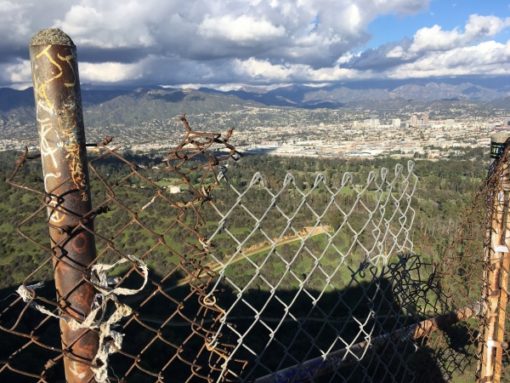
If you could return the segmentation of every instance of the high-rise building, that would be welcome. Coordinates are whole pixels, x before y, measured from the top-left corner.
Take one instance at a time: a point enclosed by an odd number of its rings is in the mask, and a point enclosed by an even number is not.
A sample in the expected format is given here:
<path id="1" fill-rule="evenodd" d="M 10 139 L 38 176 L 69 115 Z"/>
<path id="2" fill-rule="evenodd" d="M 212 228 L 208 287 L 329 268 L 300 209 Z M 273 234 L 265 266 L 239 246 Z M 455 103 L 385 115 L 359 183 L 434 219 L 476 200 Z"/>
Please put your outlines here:
<path id="1" fill-rule="evenodd" d="M 429 125 L 429 114 L 428 112 L 424 112 L 422 115 L 421 123 L 424 127 L 425 126 Z"/>
<path id="2" fill-rule="evenodd" d="M 420 122 L 419 119 L 417 115 L 412 115 L 409 121 L 409 126 L 412 127 L 418 127 Z"/>

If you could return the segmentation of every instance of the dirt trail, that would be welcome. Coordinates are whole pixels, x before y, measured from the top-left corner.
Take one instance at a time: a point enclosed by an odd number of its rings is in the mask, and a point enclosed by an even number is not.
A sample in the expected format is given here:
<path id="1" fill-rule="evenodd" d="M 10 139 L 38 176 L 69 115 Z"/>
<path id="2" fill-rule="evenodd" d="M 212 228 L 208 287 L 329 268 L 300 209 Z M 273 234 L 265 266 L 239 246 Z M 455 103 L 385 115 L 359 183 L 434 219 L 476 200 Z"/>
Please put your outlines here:
<path id="1" fill-rule="evenodd" d="M 260 243 L 241 250 L 241 254 L 236 256 L 228 262 L 224 262 L 229 266 L 242 260 L 264 252 L 268 251 L 272 248 L 273 244 L 278 247 L 298 241 L 306 237 L 311 238 L 322 234 L 329 233 L 333 231 L 332 227 L 328 225 L 322 225 L 315 227 L 305 227 L 296 234 L 272 239 L 273 243 L 266 241 Z M 189 276 L 178 281 L 177 284 L 165 290 L 167 292 L 187 284 L 193 279 Z M 222 264 L 214 262 L 207 265 L 208 269 L 214 272 L 218 272 L 223 266 Z M 207 271 L 203 271 L 198 278 L 201 278 L 207 276 Z"/>

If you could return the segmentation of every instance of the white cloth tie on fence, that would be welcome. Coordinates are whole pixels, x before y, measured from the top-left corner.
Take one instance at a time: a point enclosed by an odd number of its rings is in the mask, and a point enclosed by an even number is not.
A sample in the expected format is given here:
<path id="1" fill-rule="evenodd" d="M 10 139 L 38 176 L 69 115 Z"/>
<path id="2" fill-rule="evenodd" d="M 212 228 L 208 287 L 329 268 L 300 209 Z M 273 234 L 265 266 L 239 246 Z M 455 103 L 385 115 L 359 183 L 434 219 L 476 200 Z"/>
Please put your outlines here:
<path id="1" fill-rule="evenodd" d="M 98 350 L 93 360 L 93 365 L 98 366 L 91 368 L 98 383 L 104 383 L 109 382 L 108 375 L 108 357 L 122 348 L 123 334 L 111 328 L 123 319 L 133 313 L 131 307 L 118 301 L 117 296 L 133 295 L 142 291 L 148 282 L 148 267 L 143 261 L 129 254 L 128 256 L 112 264 L 97 264 L 92 266 L 90 281 L 99 292 L 95 296 L 89 314 L 80 322 L 70 317 L 55 314 L 44 306 L 34 301 L 35 295 L 33 290 L 42 287 L 41 283 L 28 286 L 20 285 L 17 290 L 18 295 L 33 308 L 45 315 L 65 321 L 71 330 L 88 329 L 97 329 L 99 333 L 99 343 Z M 139 288 L 135 289 L 120 287 L 111 288 L 107 271 L 129 261 L 134 262 L 141 271 L 143 278 L 143 283 Z M 115 306 L 115 310 L 106 321 L 104 320 L 107 304 L 111 301 Z M 99 320 L 97 318 L 100 311 Z"/>

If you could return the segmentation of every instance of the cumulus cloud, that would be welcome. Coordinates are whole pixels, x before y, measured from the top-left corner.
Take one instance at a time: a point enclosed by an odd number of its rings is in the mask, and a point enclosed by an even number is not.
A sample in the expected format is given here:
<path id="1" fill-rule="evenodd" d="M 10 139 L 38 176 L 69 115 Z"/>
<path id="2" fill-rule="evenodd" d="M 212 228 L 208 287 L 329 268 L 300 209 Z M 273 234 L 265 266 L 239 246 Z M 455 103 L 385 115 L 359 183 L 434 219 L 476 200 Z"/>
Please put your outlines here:
<path id="1" fill-rule="evenodd" d="M 99 83 L 217 83 L 324 82 L 377 77 L 417 77 L 447 75 L 508 72 L 508 44 L 493 41 L 494 37 L 510 26 L 510 19 L 493 16 L 471 15 L 463 27 L 447 30 L 438 25 L 419 28 L 411 38 L 360 52 L 360 48 L 369 40 L 368 25 L 379 16 L 386 14 L 411 14 L 427 8 L 429 0 L 231 0 L 227 2 L 195 1 L 191 5 L 183 0 L 128 0 L 120 2 L 97 0 L 0 0 L 0 34 L 4 37 L 0 42 L 0 80 L 3 84 L 30 82 L 30 71 L 26 46 L 30 38 L 37 30 L 51 26 L 60 27 L 72 36 L 79 48 L 81 81 Z"/>
<path id="2" fill-rule="evenodd" d="M 273 64 L 266 60 L 260 60 L 253 58 L 246 60 L 236 60 L 234 64 L 234 68 L 237 74 L 241 77 L 257 80 L 257 79 L 274 82 L 304 82 L 308 81 L 319 82 L 332 82 L 341 80 L 358 79 L 369 77 L 371 73 L 362 73 L 353 69 L 342 68 L 338 64 L 330 67 L 315 68 L 305 64 Z"/>
<path id="3" fill-rule="evenodd" d="M 429 50 L 435 50 L 448 49 L 453 47 L 459 43 L 464 39 L 464 35 L 457 30 L 445 31 L 438 24 L 433 26 L 419 29 L 414 36 L 413 41 L 407 52 L 414 53 Z M 408 53 L 402 50 L 401 55 Z M 392 53 L 395 55 L 396 51 Z"/>
<path id="4" fill-rule="evenodd" d="M 468 19 L 463 28 L 455 28 L 448 31 L 437 25 L 418 29 L 412 38 L 367 50 L 345 62 L 344 66 L 352 69 L 363 70 L 372 70 L 375 76 L 395 78 L 471 75 L 507 74 L 510 69 L 510 64 L 500 57 L 505 57 L 509 45 L 492 40 L 497 34 L 510 27 L 510 18 L 503 18 L 473 14 Z"/>
<path id="5" fill-rule="evenodd" d="M 220 17 L 211 17 L 207 16 L 198 27 L 198 33 L 204 37 L 221 40 L 225 39 L 242 44 L 249 44 L 255 42 L 266 41 L 270 39 L 281 37 L 285 34 L 285 28 L 281 26 L 276 26 L 265 19 L 256 19 L 250 16 L 242 15 L 238 17 L 234 17 L 231 15 L 225 15 Z"/>
<path id="6" fill-rule="evenodd" d="M 235 59 L 234 64 L 234 69 L 239 75 L 248 77 L 254 79 L 270 79 L 270 81 L 289 81 L 292 74 L 297 72 L 300 69 L 289 65 L 272 64 L 267 60 L 259 60 L 252 57 L 246 60 Z"/>
<path id="7" fill-rule="evenodd" d="M 454 48 L 449 50 L 430 52 L 413 62 L 400 65 L 387 72 L 386 75 L 391 78 L 418 78 L 429 77 L 458 76 L 475 74 L 492 75 L 510 75 L 510 40 L 505 43 L 499 43 L 495 41 L 488 41 L 473 45 Z"/>
<path id="8" fill-rule="evenodd" d="M 406 47 L 402 46 L 398 46 L 387 52 L 387 57 L 398 58 L 415 57 L 424 52 L 447 50 L 467 45 L 485 38 L 494 36 L 506 28 L 510 27 L 510 17 L 505 19 L 494 16 L 483 16 L 474 14 L 469 17 L 463 31 L 456 28 L 452 30 L 444 30 L 437 24 L 430 27 L 421 28 L 416 32 L 410 45 Z"/>
<path id="9" fill-rule="evenodd" d="M 0 80 L 5 83 L 12 84 L 18 84 L 20 85 L 29 84 L 31 80 L 31 69 L 30 60 L 18 59 L 14 63 L 4 64 L 0 64 Z"/>
<path id="10" fill-rule="evenodd" d="M 79 47 L 80 59 L 86 72 L 82 77 L 96 82 L 127 81 L 129 76 L 148 81 L 160 81 L 166 77 L 166 81 L 200 81 L 210 78 L 217 82 L 240 74 L 254 73 L 256 80 L 265 78 L 265 72 L 255 68 L 250 58 L 256 58 L 260 63 L 267 62 L 267 78 L 293 78 L 292 73 L 319 73 L 322 68 L 332 71 L 337 65 L 336 59 L 368 40 L 367 25 L 382 14 L 408 14 L 427 8 L 429 0 L 273 0 L 269 1 L 249 0 L 231 0 L 227 2 L 196 1 L 191 5 L 185 0 L 127 0 L 122 3 L 98 0 L 0 0 L 0 32 L 3 38 L 0 42 L 0 62 L 15 71 L 19 59 L 27 59 L 26 44 L 37 30 L 51 26 L 60 27 L 72 36 Z M 251 65 L 251 70 L 238 71 L 240 61 Z M 169 64 L 176 65 L 176 71 L 162 65 Z M 233 81 L 250 79 L 230 78 Z"/>
<path id="11" fill-rule="evenodd" d="M 122 63 L 114 62 L 92 63 L 85 62 L 79 65 L 81 81 L 92 82 L 113 83 L 137 80 L 143 77 L 143 63 Z"/>

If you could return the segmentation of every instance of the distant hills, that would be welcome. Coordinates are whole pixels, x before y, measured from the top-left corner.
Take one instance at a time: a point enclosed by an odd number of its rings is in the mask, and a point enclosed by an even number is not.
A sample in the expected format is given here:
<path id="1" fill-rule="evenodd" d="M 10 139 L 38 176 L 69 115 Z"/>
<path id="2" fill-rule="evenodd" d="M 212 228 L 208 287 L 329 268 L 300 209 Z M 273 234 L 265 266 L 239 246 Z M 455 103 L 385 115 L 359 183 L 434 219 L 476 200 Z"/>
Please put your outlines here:
<path id="1" fill-rule="evenodd" d="M 264 93 L 249 92 L 242 90 L 232 91 L 227 93 L 243 99 L 256 101 L 266 105 L 299 107 L 306 108 L 334 108 L 367 104 L 374 102 L 393 102 L 397 101 L 408 102 L 426 102 L 446 100 L 450 101 L 454 100 L 463 101 L 488 102 L 510 96 L 510 82 L 501 83 L 499 88 L 492 88 L 468 82 L 454 84 L 441 82 L 411 83 L 395 86 L 396 83 L 378 84 L 380 86 L 371 87 L 361 84 L 326 86 L 320 88 L 301 85 L 292 85 L 271 90 Z M 509 85 L 505 88 L 504 83 Z"/>
<path id="2" fill-rule="evenodd" d="M 122 123 L 128 125 L 135 125 L 155 119 L 166 120 L 182 113 L 194 114 L 233 111 L 248 107 L 334 108 L 357 107 L 366 107 L 374 109 L 390 105 L 396 108 L 411 103 L 428 103 L 441 101 L 485 103 L 508 108 L 510 100 L 510 81 L 503 81 L 484 84 L 479 82 L 441 81 L 434 82 L 421 80 L 413 82 L 364 82 L 323 86 L 290 85 L 268 90 L 255 89 L 248 87 L 224 92 L 210 88 L 186 89 L 167 87 L 155 87 L 112 89 L 83 87 L 82 93 L 87 125 L 103 125 L 113 123 Z M 30 123 L 34 121 L 34 102 L 32 89 L 20 91 L 7 88 L 0 88 L 0 116 L 3 120 Z"/>
<path id="3" fill-rule="evenodd" d="M 140 88 L 128 90 L 124 89 L 115 90 L 105 89 L 82 89 L 82 95 L 86 124 L 91 125 L 105 125 L 113 123 L 119 123 L 129 125 L 137 125 L 142 122 L 156 119 L 165 120 L 184 113 L 192 114 L 233 111 L 246 106 L 263 106 L 255 101 L 245 100 L 233 95 L 197 90 L 166 89 L 158 87 L 156 88 Z M 32 88 L 21 91 L 5 88 L 0 88 L 0 118 L 21 123 L 32 123 L 35 119 L 34 97 Z"/>

